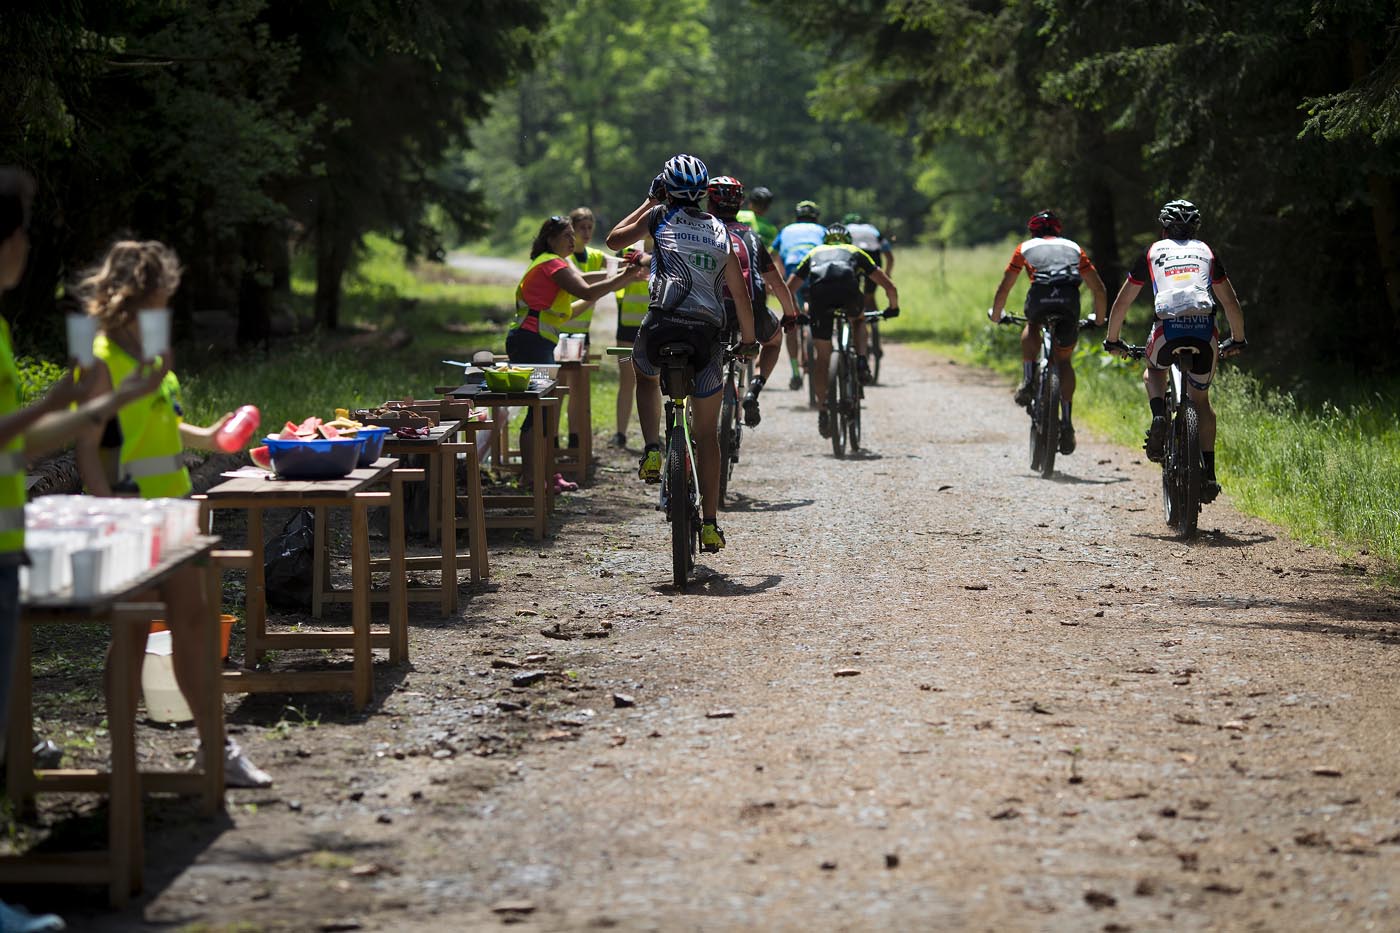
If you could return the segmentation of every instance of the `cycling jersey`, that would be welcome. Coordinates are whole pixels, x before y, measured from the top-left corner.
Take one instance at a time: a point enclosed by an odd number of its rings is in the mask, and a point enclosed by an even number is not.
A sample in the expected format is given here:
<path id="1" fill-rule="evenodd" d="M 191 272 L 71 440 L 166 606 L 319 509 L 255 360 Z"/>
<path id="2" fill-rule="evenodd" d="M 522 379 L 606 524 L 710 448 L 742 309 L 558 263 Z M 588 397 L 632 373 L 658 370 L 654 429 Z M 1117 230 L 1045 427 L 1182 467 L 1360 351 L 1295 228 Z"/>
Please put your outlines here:
<path id="1" fill-rule="evenodd" d="M 878 260 L 877 254 L 882 253 L 892 252 L 890 244 L 882 235 L 878 228 L 871 224 L 863 223 L 846 225 L 852 239 L 852 243 L 864 250 Z"/>
<path id="2" fill-rule="evenodd" d="M 1024 267 L 1032 284 L 1079 284 L 1083 273 L 1094 268 L 1092 263 L 1079 245 L 1073 241 L 1062 237 L 1036 237 L 1025 241 L 1017 246 L 1006 268 L 1006 272 L 1019 272 Z"/>
<path id="3" fill-rule="evenodd" d="M 1182 316 L 1192 317 L 1213 314 L 1214 308 L 1211 286 L 1227 279 L 1223 263 L 1203 241 L 1192 239 L 1181 240 L 1163 239 L 1154 243 L 1137 259 L 1129 273 L 1129 280 L 1139 286 L 1151 282 L 1154 294 L 1154 312 L 1160 320 Z"/>
<path id="4" fill-rule="evenodd" d="M 730 235 L 732 248 L 738 259 L 744 276 L 750 287 L 750 299 L 755 310 L 766 303 L 766 286 L 762 275 L 773 268 L 773 262 L 770 254 L 755 231 L 745 224 L 736 220 L 725 220 L 725 225 Z M 723 292 L 727 304 L 733 301 L 726 285 Z"/>
<path id="5" fill-rule="evenodd" d="M 809 222 L 796 222 L 783 228 L 774 242 L 773 249 L 780 257 L 788 274 L 792 274 L 803 258 L 815 247 L 822 245 L 826 231 L 822 225 Z"/>
<path id="6" fill-rule="evenodd" d="M 862 303 L 861 278 L 870 276 L 877 268 L 873 260 L 866 252 L 851 244 L 831 244 L 815 247 L 797 265 L 794 274 L 804 279 L 809 287 L 812 304 L 859 308 Z"/>
<path id="7" fill-rule="evenodd" d="M 649 213 L 647 227 L 655 245 L 652 255 L 650 286 L 650 305 L 652 314 L 659 312 L 667 316 L 697 319 L 718 327 L 724 323 L 722 296 L 725 263 L 732 249 L 730 237 L 723 223 L 715 217 L 696 208 L 662 204 L 653 207 Z"/>
<path id="8" fill-rule="evenodd" d="M 748 226 L 756 232 L 765 247 L 771 249 L 778 235 L 778 227 L 765 217 L 757 214 L 751 210 L 739 210 L 736 215 L 736 220 Z"/>

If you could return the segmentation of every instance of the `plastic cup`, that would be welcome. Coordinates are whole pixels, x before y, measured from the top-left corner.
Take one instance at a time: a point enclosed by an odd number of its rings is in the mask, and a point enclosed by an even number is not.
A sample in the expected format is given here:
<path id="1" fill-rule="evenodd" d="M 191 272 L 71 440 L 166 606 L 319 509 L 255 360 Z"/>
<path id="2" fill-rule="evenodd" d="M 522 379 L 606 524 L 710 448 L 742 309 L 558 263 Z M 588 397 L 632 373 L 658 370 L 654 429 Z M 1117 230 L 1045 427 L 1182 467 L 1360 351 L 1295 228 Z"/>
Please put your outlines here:
<path id="1" fill-rule="evenodd" d="M 66 315 L 67 343 L 69 356 L 81 366 L 90 366 L 94 361 L 93 343 L 98 330 L 98 322 L 96 318 L 83 314 L 70 314 Z"/>
<path id="2" fill-rule="evenodd" d="M 73 596 L 75 600 L 89 600 L 95 598 L 101 590 L 101 582 L 106 554 L 106 548 L 84 548 L 72 552 L 70 558 L 72 573 L 72 582 Z"/>
<path id="3" fill-rule="evenodd" d="M 170 348 L 171 313 L 169 309 L 147 309 L 139 311 L 138 317 L 143 358 L 149 360 L 166 353 Z"/>
<path id="4" fill-rule="evenodd" d="M 48 596 L 53 590 L 54 562 L 55 550 L 47 547 L 28 547 L 27 552 L 30 559 L 28 570 L 28 595 L 35 598 Z"/>

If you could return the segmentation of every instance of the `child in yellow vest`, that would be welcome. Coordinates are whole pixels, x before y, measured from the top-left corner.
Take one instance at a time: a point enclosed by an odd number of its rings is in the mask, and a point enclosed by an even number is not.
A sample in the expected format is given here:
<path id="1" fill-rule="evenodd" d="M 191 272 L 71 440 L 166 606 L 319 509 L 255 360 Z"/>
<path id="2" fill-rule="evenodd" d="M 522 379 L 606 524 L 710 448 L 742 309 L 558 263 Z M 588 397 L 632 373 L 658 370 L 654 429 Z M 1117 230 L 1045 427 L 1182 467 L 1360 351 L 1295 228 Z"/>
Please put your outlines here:
<path id="1" fill-rule="evenodd" d="M 179 382 L 173 372 L 167 372 L 157 390 L 124 406 L 102 431 L 90 431 L 78 444 L 79 467 L 88 492 L 98 495 L 138 495 L 144 498 L 187 496 L 192 490 L 190 477 L 180 455 L 185 447 L 215 450 L 215 435 L 232 414 L 205 428 L 184 423 L 179 401 Z M 94 354 L 105 363 L 111 379 L 119 380 L 142 363 L 137 313 L 143 310 L 167 308 L 182 274 L 174 251 L 158 241 L 120 241 L 112 246 L 103 261 L 78 284 L 87 313 L 99 320 L 99 332 L 94 342 Z M 205 671 L 199 661 L 196 627 L 209 619 L 205 587 L 197 570 L 171 576 L 161 588 L 174 648 L 173 656 L 176 678 L 193 712 L 200 721 Z M 228 739 L 224 748 L 227 785 L 266 788 L 272 779 L 244 756 L 237 745 Z M 129 637 L 144 640 L 145 632 L 137 629 Z M 134 695 L 139 683 L 134 679 L 130 687 Z"/>

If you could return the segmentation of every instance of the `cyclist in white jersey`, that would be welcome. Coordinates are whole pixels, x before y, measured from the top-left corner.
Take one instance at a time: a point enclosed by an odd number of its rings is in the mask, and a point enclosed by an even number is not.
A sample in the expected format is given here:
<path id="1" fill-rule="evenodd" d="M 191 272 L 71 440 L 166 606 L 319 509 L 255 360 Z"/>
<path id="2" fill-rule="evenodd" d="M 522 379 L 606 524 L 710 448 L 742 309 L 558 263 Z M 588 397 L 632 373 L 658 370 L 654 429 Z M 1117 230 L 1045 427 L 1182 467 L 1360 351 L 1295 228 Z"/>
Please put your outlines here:
<path id="1" fill-rule="evenodd" d="M 638 475 L 647 482 L 659 482 L 661 473 L 660 422 L 662 407 L 658 368 L 652 355 L 663 343 L 684 342 L 691 346 L 691 361 L 696 374 L 692 398 L 702 509 L 701 548 L 715 553 L 726 544 L 716 521 L 719 486 L 718 424 L 721 406 L 723 347 L 719 338 L 725 322 L 724 285 L 733 297 L 742 345 L 755 348 L 753 310 L 748 288 L 724 223 L 698 207 L 707 190 L 708 172 L 703 161 L 681 153 L 671 159 L 653 181 L 647 198 L 608 234 L 607 245 L 616 250 L 648 235 L 653 241 L 649 309 L 638 331 L 631 358 L 637 377 L 637 412 L 645 443 Z"/>
<path id="2" fill-rule="evenodd" d="M 845 215 L 842 221 L 852 239 L 852 244 L 863 250 L 875 261 L 876 267 L 881 269 L 888 275 L 892 275 L 895 259 L 890 242 L 875 225 L 865 222 L 861 214 L 852 212 Z M 877 285 L 873 278 L 866 278 L 864 284 L 865 310 L 870 311 L 876 310 L 875 296 Z"/>
<path id="3" fill-rule="evenodd" d="M 1218 356 L 1235 356 L 1246 347 L 1243 311 L 1222 262 L 1207 243 L 1196 238 L 1201 221 L 1200 209 L 1187 200 L 1173 200 L 1162 206 L 1158 216 L 1162 236 L 1137 259 L 1111 308 L 1104 349 L 1123 357 L 1129 352 L 1119 338 L 1127 309 L 1149 280 L 1153 288 L 1154 319 L 1148 340 L 1144 377 L 1152 418 L 1145 445 L 1148 458 L 1159 463 L 1164 458 L 1168 428 L 1165 403 L 1166 377 L 1177 348 L 1184 345 L 1198 349 L 1184 382 L 1199 414 L 1199 434 L 1204 475 L 1200 499 L 1210 503 L 1221 490 L 1215 475 L 1215 443 L 1218 421 L 1208 398 Z M 1222 347 L 1218 342 L 1214 298 L 1218 300 L 1230 325 L 1231 339 Z"/>

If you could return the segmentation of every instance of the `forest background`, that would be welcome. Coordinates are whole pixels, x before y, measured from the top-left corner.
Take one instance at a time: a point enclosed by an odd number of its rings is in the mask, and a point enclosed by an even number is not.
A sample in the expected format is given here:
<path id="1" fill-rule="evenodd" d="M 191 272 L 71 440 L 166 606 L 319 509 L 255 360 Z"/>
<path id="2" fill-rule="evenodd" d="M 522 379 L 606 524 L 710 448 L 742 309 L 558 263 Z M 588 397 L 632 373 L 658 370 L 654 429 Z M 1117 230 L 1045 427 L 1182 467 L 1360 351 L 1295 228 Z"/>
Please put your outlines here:
<path id="1" fill-rule="evenodd" d="M 342 298 L 366 246 L 392 242 L 407 262 L 439 260 L 461 243 L 519 253 L 544 216 L 591 204 L 605 228 L 636 204 L 663 159 L 681 149 L 778 196 L 773 218 L 782 224 L 799 198 L 818 199 L 828 219 L 852 209 L 873 218 L 905 251 L 916 245 L 940 250 L 939 270 L 962 263 L 966 246 L 1013 241 L 1034 209 L 1054 207 L 1115 289 L 1133 258 L 1154 236 L 1156 207 L 1168 197 L 1187 196 L 1204 208 L 1203 235 L 1224 258 L 1249 315 L 1251 392 L 1291 419 L 1345 420 L 1338 443 L 1400 450 L 1395 393 L 1400 315 L 1400 50 L 1400 7 L 1377 0 L 1153 0 L 833 0 L 817 6 L 793 0 L 564 0 L 548 5 L 532 0 L 20 0 L 0 15 L 1 164 L 24 165 L 40 179 L 29 276 L 1 305 L 24 352 L 58 361 L 64 286 L 119 233 L 167 240 L 188 267 L 175 312 L 187 336 L 197 311 L 222 310 L 235 322 L 238 342 L 270 359 L 297 340 L 272 324 L 290 313 L 322 333 L 343 325 Z M 996 283 L 990 266 L 984 292 L 945 312 L 970 315 L 960 330 L 906 328 L 907 335 L 956 342 L 969 334 Z M 1368 471 L 1353 479 L 1324 463 L 1312 482 L 1393 482 Z M 1400 526 L 1395 497 L 1372 520 Z"/>

